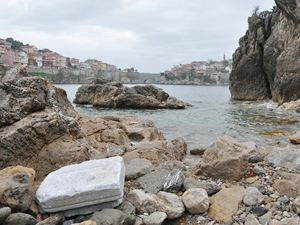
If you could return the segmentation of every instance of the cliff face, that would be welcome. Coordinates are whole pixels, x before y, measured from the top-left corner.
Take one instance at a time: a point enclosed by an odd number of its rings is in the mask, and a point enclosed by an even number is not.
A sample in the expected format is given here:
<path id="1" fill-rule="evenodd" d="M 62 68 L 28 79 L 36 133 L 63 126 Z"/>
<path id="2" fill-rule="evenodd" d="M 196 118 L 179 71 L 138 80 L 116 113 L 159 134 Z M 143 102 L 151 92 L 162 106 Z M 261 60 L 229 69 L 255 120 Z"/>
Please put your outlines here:
<path id="1" fill-rule="evenodd" d="M 277 6 L 269 13 L 262 13 L 258 15 L 253 15 L 248 18 L 249 27 L 245 35 L 239 41 L 239 47 L 233 55 L 233 70 L 230 76 L 230 88 L 232 99 L 254 100 L 271 99 L 280 103 L 296 100 L 300 98 L 300 4 L 299 0 L 275 0 Z"/>

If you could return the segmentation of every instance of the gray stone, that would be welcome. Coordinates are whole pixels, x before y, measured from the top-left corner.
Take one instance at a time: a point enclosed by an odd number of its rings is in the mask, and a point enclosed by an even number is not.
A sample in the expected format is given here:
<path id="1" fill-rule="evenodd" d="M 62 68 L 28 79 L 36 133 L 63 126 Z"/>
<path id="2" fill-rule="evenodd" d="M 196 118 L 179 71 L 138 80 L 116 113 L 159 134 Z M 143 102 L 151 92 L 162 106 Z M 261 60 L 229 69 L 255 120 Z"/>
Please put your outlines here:
<path id="1" fill-rule="evenodd" d="M 253 169 L 252 168 L 252 172 L 256 175 L 261 175 L 266 173 L 264 169 L 256 165 L 255 165 Z"/>
<path id="2" fill-rule="evenodd" d="M 186 190 L 194 188 L 200 188 L 205 189 L 208 195 L 212 195 L 220 191 L 221 190 L 220 186 L 219 186 L 214 182 L 206 182 L 190 178 L 186 178 L 184 182 L 184 187 Z"/>
<path id="3" fill-rule="evenodd" d="M 0 224 L 4 222 L 7 217 L 11 214 L 11 210 L 10 207 L 2 207 L 4 208 L 0 208 Z"/>
<path id="4" fill-rule="evenodd" d="M 285 147 L 287 148 L 276 148 L 269 153 L 265 158 L 267 160 L 272 163 L 277 167 L 285 167 L 290 169 L 294 169 L 300 171 L 300 151 L 298 150 L 293 149 L 289 147 Z"/>
<path id="5" fill-rule="evenodd" d="M 64 219 L 64 217 L 62 213 L 60 214 L 53 214 L 48 218 L 42 221 L 37 223 L 37 225 L 59 225 L 63 223 Z"/>
<path id="6" fill-rule="evenodd" d="M 102 211 L 94 212 L 90 220 L 94 221 L 98 224 L 100 225 L 101 224 L 118 225 L 122 225 L 124 221 L 125 217 L 123 213 L 119 210 L 115 209 L 103 209 Z"/>
<path id="7" fill-rule="evenodd" d="M 266 189 L 264 185 L 258 184 L 254 184 L 256 183 L 252 184 L 248 187 L 255 187 L 263 194 L 265 194 L 266 193 Z"/>
<path id="8" fill-rule="evenodd" d="M 247 205 L 250 206 L 259 205 L 264 201 L 264 197 L 263 195 L 257 188 L 253 187 L 247 187 L 245 191 L 243 202 Z"/>
<path id="9" fill-rule="evenodd" d="M 134 205 L 138 213 L 142 214 L 146 213 L 150 214 L 157 211 L 157 207 L 155 195 L 150 195 L 143 192 L 142 190 L 135 189 L 131 191 L 130 191 L 128 195 L 127 196 L 127 201 L 128 201 Z"/>
<path id="10" fill-rule="evenodd" d="M 263 207 L 257 207 L 253 209 L 252 212 L 258 216 L 262 216 L 268 212 L 269 210 L 267 208 Z"/>
<path id="11" fill-rule="evenodd" d="M 249 164 L 250 163 L 254 163 L 263 162 L 264 161 L 264 157 L 260 156 L 252 155 L 250 155 L 248 159 Z"/>
<path id="12" fill-rule="evenodd" d="M 34 225 L 38 223 L 38 220 L 36 219 L 32 216 L 28 214 L 22 213 L 13 213 L 8 216 L 3 225 Z"/>
<path id="13" fill-rule="evenodd" d="M 190 213 L 195 214 L 203 213 L 207 211 L 209 207 L 209 199 L 207 193 L 204 189 L 198 188 L 194 188 L 196 189 L 190 189 L 185 192 L 182 197 L 183 202 L 185 206 Z"/>
<path id="14" fill-rule="evenodd" d="M 125 217 L 124 221 L 124 225 L 129 225 L 134 224 L 136 215 L 136 210 L 133 204 L 127 201 L 123 201 L 122 204 L 117 207 L 117 209 L 123 212 Z"/>
<path id="15" fill-rule="evenodd" d="M 269 216 L 263 215 L 265 216 L 262 216 L 258 218 L 260 223 L 263 225 L 268 224 L 271 222 L 272 218 L 269 217 Z"/>
<path id="16" fill-rule="evenodd" d="M 285 204 L 289 203 L 289 199 L 285 197 L 280 197 L 275 201 L 279 202 L 283 202 L 281 203 Z"/>
<path id="17" fill-rule="evenodd" d="M 190 150 L 190 154 L 193 155 L 203 155 L 206 149 L 192 149 L 194 150 Z"/>
<path id="18" fill-rule="evenodd" d="M 123 159 L 120 157 L 110 157 L 112 158 L 87 161 L 80 164 L 67 166 L 60 169 L 49 174 L 41 184 L 36 193 L 36 198 L 38 203 L 42 210 L 49 213 L 58 212 L 64 212 L 65 217 L 69 217 L 74 215 L 87 214 L 105 208 L 112 208 L 118 206 L 122 201 L 125 175 Z"/>
<path id="19" fill-rule="evenodd" d="M 246 218 L 245 223 L 245 225 L 260 225 L 260 224 L 256 218 L 253 214 L 249 214 Z"/>
<path id="20" fill-rule="evenodd" d="M 167 175 L 163 182 L 163 190 L 167 192 L 176 193 L 180 191 L 182 187 L 183 183 L 185 179 L 185 177 L 183 173 L 179 170 L 177 169 L 173 169 L 171 173 Z"/>
<path id="21" fill-rule="evenodd" d="M 148 217 L 144 221 L 146 225 L 161 225 L 167 217 L 167 214 L 163 212 L 155 212 L 153 213 Z"/>
<path id="22" fill-rule="evenodd" d="M 155 194 L 162 190 L 163 186 L 163 182 L 164 178 L 171 172 L 169 170 L 161 169 L 159 170 L 157 170 L 143 176 L 137 179 L 143 189 L 147 192 L 149 192 Z"/>
<path id="23" fill-rule="evenodd" d="M 139 177 L 149 173 L 155 169 L 155 168 L 149 160 L 142 158 L 135 158 L 137 159 L 133 159 L 128 162 L 125 167 L 126 169 L 125 175 L 125 179 L 129 180 L 130 179 L 135 179 Z"/>

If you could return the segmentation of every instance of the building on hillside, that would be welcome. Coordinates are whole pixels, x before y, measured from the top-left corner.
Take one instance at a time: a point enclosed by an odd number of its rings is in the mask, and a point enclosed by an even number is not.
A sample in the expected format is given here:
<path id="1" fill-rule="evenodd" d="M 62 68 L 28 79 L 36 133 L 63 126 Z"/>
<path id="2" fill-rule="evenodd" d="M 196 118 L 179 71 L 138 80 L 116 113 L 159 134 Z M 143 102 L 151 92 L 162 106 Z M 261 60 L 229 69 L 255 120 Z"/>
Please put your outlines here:
<path id="1" fill-rule="evenodd" d="M 213 69 L 217 70 L 221 70 L 225 67 L 224 66 L 223 62 L 215 61 L 211 61 L 210 64 L 210 68 Z"/>
<path id="2" fill-rule="evenodd" d="M 80 69 L 84 70 L 88 70 L 92 69 L 92 66 L 89 64 L 85 62 L 80 62 L 79 67 Z"/>
<path id="3" fill-rule="evenodd" d="M 11 48 L 12 44 L 11 42 L 7 42 L 6 40 L 2 39 L 0 39 L 0 46 L 5 46 Z"/>
<path id="4" fill-rule="evenodd" d="M 5 45 L 6 52 L 3 56 L 2 54 L 2 59 L 4 64 L 9 65 L 13 65 L 14 63 L 14 53 L 13 49 L 9 48 L 11 47 L 6 47 Z"/>
<path id="5" fill-rule="evenodd" d="M 28 54 L 29 53 L 37 53 L 38 52 L 38 48 L 36 46 L 32 45 L 33 46 L 26 45 L 25 46 L 21 46 L 20 49 Z"/>
<path id="6" fill-rule="evenodd" d="M 52 67 L 59 68 L 66 67 L 66 57 L 60 55 L 56 53 L 47 53 L 42 55 L 43 66 L 48 67 Z"/>
<path id="7" fill-rule="evenodd" d="M 80 60 L 75 58 L 73 58 L 69 60 L 70 64 L 74 67 L 75 65 L 78 69 L 80 66 Z"/>
<path id="8" fill-rule="evenodd" d="M 84 62 L 88 64 L 89 64 L 92 69 L 96 71 L 101 70 L 101 66 L 102 62 L 96 59 L 89 59 Z"/>
<path id="9" fill-rule="evenodd" d="M 193 68 L 197 70 L 200 69 L 204 69 L 206 70 L 209 66 L 208 62 L 204 61 L 194 61 L 190 64 L 192 64 Z"/>
<path id="10" fill-rule="evenodd" d="M 39 54 L 33 53 L 28 53 L 28 66 L 31 67 L 29 66 L 42 67 L 43 65 L 43 56 Z"/>
<path id="11" fill-rule="evenodd" d="M 5 46 L 1 46 L 0 44 L 0 64 L 1 64 L 5 63 L 3 61 L 3 56 L 7 54 L 7 51 Z"/>
<path id="12" fill-rule="evenodd" d="M 196 75 L 199 76 L 206 76 L 207 74 L 207 70 L 205 69 L 197 69 L 196 71 Z"/>

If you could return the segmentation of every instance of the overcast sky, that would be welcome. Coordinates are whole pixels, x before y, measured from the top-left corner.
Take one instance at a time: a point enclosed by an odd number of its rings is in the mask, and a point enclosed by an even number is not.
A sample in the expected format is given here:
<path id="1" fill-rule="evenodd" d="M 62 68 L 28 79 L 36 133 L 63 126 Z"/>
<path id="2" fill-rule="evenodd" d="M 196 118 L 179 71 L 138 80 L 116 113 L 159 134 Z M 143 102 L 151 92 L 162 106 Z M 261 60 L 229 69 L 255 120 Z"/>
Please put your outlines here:
<path id="1" fill-rule="evenodd" d="M 40 49 L 48 48 L 66 57 L 77 58 L 82 61 L 91 58 L 115 65 L 121 69 L 134 67 L 140 72 L 162 72 L 169 69 L 175 65 L 211 59 L 216 60 L 222 60 L 224 52 L 227 58 L 231 58 L 238 45 L 238 41 L 245 33 L 248 27 L 247 19 L 251 14 L 255 6 L 260 6 L 260 11 L 269 10 L 275 5 L 274 0 L 0 0 L 0 38 L 12 37 L 26 44 L 35 45 Z"/>

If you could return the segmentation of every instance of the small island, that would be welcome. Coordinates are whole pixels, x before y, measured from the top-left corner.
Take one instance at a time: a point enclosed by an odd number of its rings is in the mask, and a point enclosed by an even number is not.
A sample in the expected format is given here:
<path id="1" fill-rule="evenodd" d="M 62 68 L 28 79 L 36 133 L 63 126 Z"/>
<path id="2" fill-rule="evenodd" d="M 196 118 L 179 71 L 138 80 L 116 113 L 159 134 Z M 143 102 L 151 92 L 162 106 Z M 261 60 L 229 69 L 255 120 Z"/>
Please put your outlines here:
<path id="1" fill-rule="evenodd" d="M 142 109 L 184 109 L 191 104 L 178 100 L 177 98 L 171 96 L 160 88 L 152 85 L 139 86 L 135 86 L 131 88 L 125 86 L 119 82 L 110 82 L 98 79 L 95 79 L 93 84 L 87 85 L 83 85 L 77 90 L 75 98 L 73 102 L 77 104 L 90 104 L 94 106 L 104 107 L 109 108 L 119 108 Z"/>

